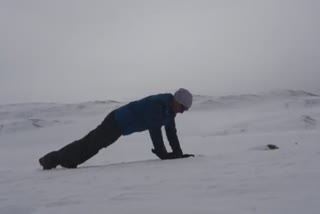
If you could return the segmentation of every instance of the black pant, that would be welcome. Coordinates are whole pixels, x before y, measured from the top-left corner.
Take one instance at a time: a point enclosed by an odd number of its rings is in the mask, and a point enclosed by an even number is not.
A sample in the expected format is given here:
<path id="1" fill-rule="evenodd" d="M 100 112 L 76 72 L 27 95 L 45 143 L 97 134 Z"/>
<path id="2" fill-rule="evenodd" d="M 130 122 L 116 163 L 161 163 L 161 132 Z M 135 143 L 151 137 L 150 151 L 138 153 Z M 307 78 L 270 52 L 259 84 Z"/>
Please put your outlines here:
<path id="1" fill-rule="evenodd" d="M 121 132 L 115 121 L 115 115 L 114 111 L 109 114 L 97 128 L 91 131 L 91 132 L 81 139 L 73 142 L 69 144 L 57 151 L 57 156 L 58 162 L 61 166 L 69 168 L 73 168 L 89 159 L 99 152 L 99 150 L 112 144 L 121 136 Z"/>

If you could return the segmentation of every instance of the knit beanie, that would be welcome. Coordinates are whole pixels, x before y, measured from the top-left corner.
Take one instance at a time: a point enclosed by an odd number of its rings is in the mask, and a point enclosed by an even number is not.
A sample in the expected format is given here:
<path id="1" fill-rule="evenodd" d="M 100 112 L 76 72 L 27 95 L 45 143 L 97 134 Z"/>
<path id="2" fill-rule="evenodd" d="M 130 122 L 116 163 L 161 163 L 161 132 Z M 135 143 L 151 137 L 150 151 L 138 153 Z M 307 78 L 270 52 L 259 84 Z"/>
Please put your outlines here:
<path id="1" fill-rule="evenodd" d="M 183 88 L 180 88 L 179 90 L 175 92 L 174 97 L 177 102 L 188 108 L 190 108 L 192 104 L 192 94 L 187 90 Z"/>

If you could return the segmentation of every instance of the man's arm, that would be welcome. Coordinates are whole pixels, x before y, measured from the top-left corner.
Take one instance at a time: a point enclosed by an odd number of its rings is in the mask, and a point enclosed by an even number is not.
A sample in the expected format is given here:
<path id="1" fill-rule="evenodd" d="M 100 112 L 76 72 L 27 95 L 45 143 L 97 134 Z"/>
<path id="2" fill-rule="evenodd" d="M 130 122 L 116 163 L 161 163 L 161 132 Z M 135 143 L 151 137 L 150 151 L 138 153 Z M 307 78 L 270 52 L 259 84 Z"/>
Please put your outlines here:
<path id="1" fill-rule="evenodd" d="M 165 147 L 162 135 L 161 128 L 153 128 L 155 129 L 150 129 L 149 132 L 154 148 L 153 153 L 157 154 L 157 155 L 160 159 L 164 159 L 167 155 L 167 151 Z"/>
<path id="2" fill-rule="evenodd" d="M 172 152 L 167 154 L 164 158 L 160 157 L 153 149 L 152 152 L 156 154 L 159 158 L 164 159 L 172 159 L 183 158 L 192 157 L 195 155 L 191 154 L 183 154 L 177 135 L 177 130 L 176 130 L 174 118 L 165 126 L 165 128 L 167 137 L 170 145 L 172 149 Z"/>
<path id="3" fill-rule="evenodd" d="M 181 156 L 183 154 L 182 150 L 180 146 L 180 143 L 178 139 L 176 127 L 174 118 L 165 126 L 165 130 L 166 132 L 167 138 L 172 149 L 172 153 L 178 156 Z"/>
<path id="4" fill-rule="evenodd" d="M 154 149 L 152 149 L 152 152 L 157 155 L 160 159 L 171 159 L 189 157 L 194 155 L 192 155 L 187 154 L 183 155 L 178 138 L 176 132 L 177 132 L 175 127 L 174 118 L 172 120 L 165 128 L 166 128 L 166 132 L 168 140 L 173 152 L 172 153 L 168 153 L 164 144 L 161 129 L 155 121 L 161 121 L 162 119 L 163 111 L 163 107 L 161 102 L 154 102 L 151 107 L 148 108 L 145 115 L 147 115 L 146 120 L 147 124 L 149 128 L 150 137 L 151 137 L 154 147 Z"/>
<path id="5" fill-rule="evenodd" d="M 174 152 L 168 153 L 165 147 L 162 135 L 161 128 L 157 128 L 159 129 L 153 129 L 149 130 L 150 136 L 152 140 L 154 147 L 154 149 L 152 149 L 152 152 L 161 159 L 163 160 L 166 159 L 170 159 L 183 158 L 192 156 L 194 155 L 184 154 L 183 154 L 180 148 L 180 145 L 178 144 L 170 143 L 171 147 L 174 148 L 173 151 Z M 171 141 L 169 142 L 173 142 L 175 141 Z"/>
<path id="6" fill-rule="evenodd" d="M 159 129 L 155 129 L 149 130 L 149 131 L 154 147 L 154 149 L 152 149 L 152 152 L 158 157 L 163 160 L 166 159 L 172 159 L 183 158 L 192 157 L 195 155 L 189 154 L 183 154 L 176 134 L 176 130 L 175 132 L 168 132 L 166 131 L 168 137 L 168 133 L 170 133 L 168 139 L 170 139 L 173 141 L 169 141 L 172 148 L 173 152 L 169 153 L 167 151 L 164 144 L 162 135 L 161 128 L 157 128 Z M 174 134 L 177 137 L 175 138 L 169 138 L 172 137 L 173 137 Z M 176 141 L 172 140 L 174 139 L 178 140 Z"/>

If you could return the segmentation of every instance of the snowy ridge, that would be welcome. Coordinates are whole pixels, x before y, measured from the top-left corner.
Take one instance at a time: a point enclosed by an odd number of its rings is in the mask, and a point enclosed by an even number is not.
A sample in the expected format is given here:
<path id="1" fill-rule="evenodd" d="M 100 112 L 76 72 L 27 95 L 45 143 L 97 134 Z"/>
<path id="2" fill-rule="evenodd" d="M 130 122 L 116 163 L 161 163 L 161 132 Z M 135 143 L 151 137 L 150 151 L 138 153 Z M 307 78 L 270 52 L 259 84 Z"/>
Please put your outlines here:
<path id="1" fill-rule="evenodd" d="M 259 95 L 247 95 L 231 96 L 217 97 L 195 96 L 195 105 L 192 111 L 199 112 L 196 116 L 200 121 L 207 121 L 208 126 L 201 126 L 195 130 L 195 127 L 190 128 L 190 133 L 196 132 L 202 134 L 202 136 L 225 136 L 237 134 L 247 134 L 277 132 L 283 132 L 301 130 L 316 129 L 320 118 L 320 96 L 303 91 L 286 90 L 266 93 Z M 207 117 L 208 112 L 214 116 L 210 118 Z M 197 119 L 192 117 L 191 121 Z M 188 124 L 189 120 L 184 122 Z"/>
<path id="2" fill-rule="evenodd" d="M 248 95 L 233 95 L 229 96 L 215 97 L 196 95 L 194 98 L 194 104 L 190 112 L 201 111 L 216 111 L 220 113 L 223 111 L 233 112 L 237 116 L 230 121 L 231 125 L 227 124 L 219 124 L 215 131 L 205 134 L 218 135 L 223 135 L 244 133 L 248 131 L 261 132 L 274 131 L 275 124 L 278 131 L 315 127 L 320 118 L 312 109 L 320 107 L 320 97 L 314 94 L 302 91 L 285 90 L 287 91 L 279 91 L 257 95 L 252 94 Z M 116 101 L 95 101 L 91 102 L 85 102 L 76 104 L 38 103 L 3 105 L 0 106 L 0 134 L 8 134 L 48 127 L 75 123 L 80 119 L 94 116 L 103 118 L 110 111 L 124 104 Z M 242 116 L 235 113 L 241 108 L 246 114 L 242 120 L 234 120 Z M 294 110 L 305 110 L 302 115 L 297 115 Z M 250 112 L 260 112 L 254 118 L 250 116 Z M 306 121 L 314 121 L 310 123 Z M 311 118 L 307 120 L 304 118 Z"/>
<path id="3" fill-rule="evenodd" d="M 248 107 L 261 104 L 276 102 L 280 103 L 287 102 L 291 101 L 296 103 L 303 102 L 307 105 L 311 106 L 312 105 L 317 105 L 320 99 L 319 95 L 300 90 L 282 90 L 280 91 L 275 91 L 266 93 L 258 94 L 233 95 L 217 97 L 204 96 L 200 95 L 196 95 L 194 99 L 195 107 L 194 105 L 193 109 L 198 109 L 202 110 L 207 109 L 224 109 L 229 108 L 227 109 L 238 107 Z"/>
<path id="4" fill-rule="evenodd" d="M 73 123 L 80 118 L 85 117 L 91 117 L 97 115 L 106 114 L 110 109 L 118 107 L 120 103 L 116 101 L 93 101 L 91 102 L 85 102 L 76 104 L 46 103 L 34 103 L 18 104 L 0 105 L 0 133 L 15 133 L 20 131 L 24 131 L 36 129 L 46 127 Z"/>
<path id="5" fill-rule="evenodd" d="M 250 125 L 253 129 L 266 131 L 271 129 L 274 124 L 284 123 L 293 128 L 299 128 L 305 126 L 310 126 L 305 124 L 305 120 L 300 118 L 309 117 L 317 122 L 319 116 L 312 113 L 306 113 L 298 118 L 288 119 L 286 114 L 285 119 L 281 119 L 281 115 L 288 112 L 293 109 L 307 109 L 320 107 L 320 97 L 311 93 L 303 91 L 286 90 L 284 91 L 279 91 L 257 95 L 252 94 L 248 95 L 234 95 L 218 97 L 195 95 L 194 100 L 194 104 L 191 111 L 226 111 L 238 110 L 240 107 L 246 111 L 255 111 L 260 112 L 259 118 L 250 118 L 250 121 L 240 121 L 225 129 L 214 131 L 217 135 L 233 133 L 242 133 L 247 131 Z M 93 101 L 74 104 L 40 103 L 19 104 L 5 105 L 0 105 L 0 134 L 7 133 L 13 133 L 53 126 L 73 123 L 81 118 L 86 117 L 101 116 L 101 119 L 111 110 L 125 104 L 115 101 Z M 266 113 L 269 118 L 275 117 L 271 122 L 262 120 Z M 269 112 L 273 112 L 271 116 Z M 255 124 L 252 127 L 251 123 Z M 280 125 L 282 128 L 284 125 Z"/>

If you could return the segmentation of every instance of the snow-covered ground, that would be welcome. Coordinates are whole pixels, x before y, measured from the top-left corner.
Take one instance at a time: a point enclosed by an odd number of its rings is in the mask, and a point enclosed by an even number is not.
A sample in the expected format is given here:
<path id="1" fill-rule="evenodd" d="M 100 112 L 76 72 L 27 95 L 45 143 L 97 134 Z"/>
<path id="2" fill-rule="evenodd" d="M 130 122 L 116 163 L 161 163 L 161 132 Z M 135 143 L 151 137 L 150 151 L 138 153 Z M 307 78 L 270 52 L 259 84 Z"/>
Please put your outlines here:
<path id="1" fill-rule="evenodd" d="M 320 210 L 320 134 L 319 130 L 320 112 L 320 97 L 306 92 L 289 90 L 255 95 L 229 96 L 223 97 L 195 96 L 194 106 L 190 111 L 178 116 L 176 120 L 180 140 L 184 152 L 197 154 L 194 158 L 160 161 L 151 152 L 152 143 L 147 132 L 139 133 L 124 137 L 76 169 L 57 168 L 56 170 L 42 171 L 38 163 L 38 158 L 50 151 L 61 147 L 83 136 L 98 125 L 109 111 L 123 104 L 113 101 L 96 101 L 77 104 L 38 103 L 7 105 L 0 105 L 0 214 L 52 214 L 61 213 L 76 214 L 99 213 L 122 214 L 161 214 L 165 213 L 180 214 L 190 213 L 213 214 L 251 213 L 268 214 L 283 213 L 298 214 L 318 214 Z M 276 144 L 279 150 L 267 150 L 267 144 Z"/>

